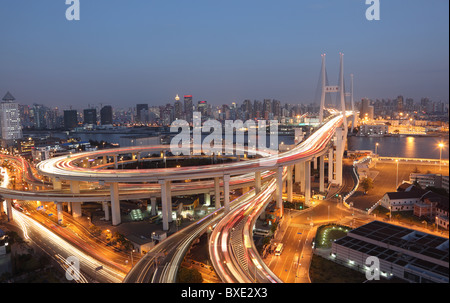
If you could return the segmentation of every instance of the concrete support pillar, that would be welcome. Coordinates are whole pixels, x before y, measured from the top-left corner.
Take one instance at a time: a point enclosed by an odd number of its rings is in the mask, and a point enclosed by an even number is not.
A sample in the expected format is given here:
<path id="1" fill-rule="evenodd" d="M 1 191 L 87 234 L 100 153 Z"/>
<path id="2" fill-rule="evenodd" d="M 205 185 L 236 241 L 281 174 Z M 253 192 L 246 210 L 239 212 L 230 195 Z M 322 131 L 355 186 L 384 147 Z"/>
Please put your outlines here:
<path id="1" fill-rule="evenodd" d="M 72 203 L 71 202 L 67 202 L 68 210 L 69 213 L 72 214 Z"/>
<path id="2" fill-rule="evenodd" d="M 211 203 L 211 196 L 209 192 L 207 193 L 205 193 L 204 196 L 204 204 L 205 206 L 209 206 Z"/>
<path id="3" fill-rule="evenodd" d="M 153 216 L 157 215 L 157 206 L 156 201 L 157 201 L 156 197 L 151 196 L 153 197 L 150 198 L 151 202 L 151 215 Z"/>
<path id="4" fill-rule="evenodd" d="M 114 226 L 119 225 L 121 222 L 120 206 L 120 202 L 118 184 L 117 182 L 110 184 L 111 200 L 111 205 L 112 225 Z"/>
<path id="5" fill-rule="evenodd" d="M 62 188 L 62 182 L 57 180 L 56 178 L 52 178 L 53 188 L 55 190 L 61 190 Z"/>
<path id="6" fill-rule="evenodd" d="M 295 168 L 295 183 L 300 183 L 301 181 L 300 165 L 300 163 L 296 163 L 294 166 Z"/>
<path id="7" fill-rule="evenodd" d="M 171 185 L 171 181 L 167 181 L 167 196 L 168 214 L 168 221 L 169 223 L 173 222 L 172 211 L 172 202 Z"/>
<path id="8" fill-rule="evenodd" d="M 163 230 L 165 231 L 169 230 L 168 213 L 168 205 L 167 192 L 168 182 L 164 180 L 160 180 L 159 183 L 161 187 L 161 200 L 162 208 L 163 226 Z"/>
<path id="9" fill-rule="evenodd" d="M 82 216 L 81 203 L 82 202 L 76 202 L 78 203 L 73 202 L 72 201 L 70 209 L 71 207 L 72 216 L 75 218 L 80 217 Z M 80 182 L 78 181 L 70 181 L 70 187 L 71 193 L 75 194 L 79 194 L 80 192 Z"/>
<path id="10" fill-rule="evenodd" d="M 219 177 L 215 177 L 214 179 L 215 193 L 215 208 L 218 209 L 221 207 L 220 190 L 220 179 Z"/>
<path id="11" fill-rule="evenodd" d="M 140 162 L 141 160 L 141 152 L 138 152 L 137 155 L 137 161 Z"/>
<path id="12" fill-rule="evenodd" d="M 6 201 L 7 208 L 6 210 L 9 223 L 11 221 L 13 221 L 12 206 L 12 199 L 5 199 Z"/>
<path id="13" fill-rule="evenodd" d="M 256 195 L 260 193 L 261 191 L 261 171 L 257 171 L 256 173 L 255 171 L 255 193 Z"/>
<path id="14" fill-rule="evenodd" d="M 103 211 L 104 211 L 105 220 L 108 221 L 110 220 L 109 206 L 107 201 L 103 201 L 105 202 L 102 202 Z"/>
<path id="15" fill-rule="evenodd" d="M 336 131 L 336 138 L 337 136 L 336 145 L 336 182 L 338 185 L 342 185 L 343 173 L 343 155 L 345 147 L 345 130 L 341 128 L 337 128 Z"/>
<path id="16" fill-rule="evenodd" d="M 292 202 L 293 200 L 293 166 L 288 166 L 287 169 L 288 169 L 287 176 L 287 200 L 288 202 Z"/>
<path id="17" fill-rule="evenodd" d="M 72 205 L 72 216 L 75 218 L 81 217 L 82 215 L 82 211 L 81 202 L 73 202 Z"/>
<path id="18" fill-rule="evenodd" d="M 326 192 L 325 191 L 325 177 L 324 160 L 325 155 L 323 155 L 319 157 L 319 170 L 320 168 L 319 175 L 319 191 L 322 193 Z"/>
<path id="19" fill-rule="evenodd" d="M 114 169 L 118 169 L 118 155 L 113 155 L 114 165 Z"/>
<path id="20" fill-rule="evenodd" d="M 304 193 L 305 199 L 305 206 L 310 206 L 311 192 L 311 162 L 309 161 L 307 161 L 305 167 L 305 195 Z"/>
<path id="21" fill-rule="evenodd" d="M 276 173 L 276 207 L 281 210 L 280 211 L 281 217 L 283 214 L 283 204 L 282 195 L 283 179 L 282 181 L 283 173 L 283 167 L 281 166 L 277 168 Z"/>
<path id="22" fill-rule="evenodd" d="M 227 213 L 230 211 L 230 175 L 224 175 L 223 181 L 224 183 L 224 212 Z"/>
<path id="23" fill-rule="evenodd" d="M 61 225 L 63 224 L 63 210 L 62 212 L 63 207 L 62 206 L 62 202 L 57 202 L 56 204 L 57 212 L 57 216 L 58 224 Z"/>
<path id="24" fill-rule="evenodd" d="M 300 172 L 301 184 L 300 189 L 301 193 L 304 193 L 305 191 L 305 168 L 306 162 L 301 162 L 300 165 Z"/>
<path id="25" fill-rule="evenodd" d="M 102 159 L 102 164 L 107 164 L 108 163 L 107 158 L 107 156 L 103 156 Z"/>
<path id="26" fill-rule="evenodd" d="M 333 181 L 334 169 L 334 149 L 332 148 L 330 148 L 328 158 L 328 182 L 330 185 Z"/>
<path id="27" fill-rule="evenodd" d="M 80 192 L 80 182 L 78 181 L 70 181 L 70 187 L 71 193 L 75 194 L 79 194 Z"/>
<path id="28" fill-rule="evenodd" d="M 313 160 L 314 170 L 317 170 L 318 166 L 318 159 L 316 156 Z"/>

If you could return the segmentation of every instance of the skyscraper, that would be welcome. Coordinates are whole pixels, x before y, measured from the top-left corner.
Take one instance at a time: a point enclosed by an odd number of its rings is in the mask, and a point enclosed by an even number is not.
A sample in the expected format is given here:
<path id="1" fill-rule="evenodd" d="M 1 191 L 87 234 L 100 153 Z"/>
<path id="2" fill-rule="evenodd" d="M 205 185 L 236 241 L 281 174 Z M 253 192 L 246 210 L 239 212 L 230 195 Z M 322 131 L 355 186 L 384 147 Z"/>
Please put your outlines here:
<path id="1" fill-rule="evenodd" d="M 46 121 L 48 118 L 46 114 L 48 109 L 43 105 L 39 104 L 33 104 L 33 123 L 35 128 L 38 129 L 43 129 L 47 128 L 47 121 Z"/>
<path id="2" fill-rule="evenodd" d="M 176 94 L 175 100 L 174 113 L 176 121 L 177 119 L 179 120 L 184 118 L 184 112 L 183 104 L 180 100 L 180 97 L 177 95 Z"/>
<path id="3" fill-rule="evenodd" d="M 64 110 L 64 128 L 67 129 L 72 129 L 77 127 L 78 125 L 77 114 L 77 110 Z"/>
<path id="4" fill-rule="evenodd" d="M 184 110 L 186 121 L 189 123 L 191 123 L 193 118 L 193 96 L 191 95 L 185 95 L 184 98 Z"/>
<path id="5" fill-rule="evenodd" d="M 100 115 L 101 125 L 109 125 L 113 124 L 113 120 L 112 107 L 108 105 L 105 106 L 100 109 Z"/>
<path id="6" fill-rule="evenodd" d="M 97 125 L 97 113 L 95 108 L 91 109 L 85 109 L 84 112 L 84 122 L 85 126 L 87 124 Z"/>
<path id="7" fill-rule="evenodd" d="M 142 122 L 141 119 L 141 111 L 143 110 L 147 110 L 148 112 L 148 104 L 137 104 L 136 109 L 136 122 Z"/>
<path id="8" fill-rule="evenodd" d="M 16 140 L 22 138 L 22 128 L 20 120 L 19 106 L 17 102 L 15 102 L 15 98 L 8 92 L 3 98 L 3 102 L 0 105 L 0 111 L 1 111 L 0 115 L 1 135 L 2 139 L 7 141 L 12 140 Z"/>
<path id="9" fill-rule="evenodd" d="M 362 119 L 368 118 L 366 119 L 373 119 L 374 117 L 374 107 L 369 104 L 371 103 L 370 99 L 366 98 L 365 98 L 361 100 L 360 117 Z"/>
<path id="10" fill-rule="evenodd" d="M 403 96 L 398 96 L 397 101 L 397 110 L 398 112 L 402 112 L 404 109 L 404 100 Z"/>
<path id="11" fill-rule="evenodd" d="M 207 101 L 198 101 L 197 107 L 197 111 L 201 113 L 202 117 L 202 118 L 207 116 L 207 113 L 208 105 Z"/>

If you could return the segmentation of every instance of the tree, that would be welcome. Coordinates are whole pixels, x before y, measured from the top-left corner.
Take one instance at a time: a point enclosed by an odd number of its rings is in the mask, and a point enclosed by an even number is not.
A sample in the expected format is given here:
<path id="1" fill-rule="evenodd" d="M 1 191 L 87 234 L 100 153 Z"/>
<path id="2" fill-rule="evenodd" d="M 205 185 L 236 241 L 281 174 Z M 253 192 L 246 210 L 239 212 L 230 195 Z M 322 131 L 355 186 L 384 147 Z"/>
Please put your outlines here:
<path id="1" fill-rule="evenodd" d="M 364 191 L 364 194 L 367 194 L 368 191 L 374 187 L 373 182 L 374 181 L 370 178 L 366 177 L 360 183 L 360 184 Z"/>
<path id="2" fill-rule="evenodd" d="M 183 267 L 179 269 L 177 279 L 177 283 L 201 283 L 204 281 L 203 280 L 202 276 L 198 270 L 194 269 L 189 269 Z"/>

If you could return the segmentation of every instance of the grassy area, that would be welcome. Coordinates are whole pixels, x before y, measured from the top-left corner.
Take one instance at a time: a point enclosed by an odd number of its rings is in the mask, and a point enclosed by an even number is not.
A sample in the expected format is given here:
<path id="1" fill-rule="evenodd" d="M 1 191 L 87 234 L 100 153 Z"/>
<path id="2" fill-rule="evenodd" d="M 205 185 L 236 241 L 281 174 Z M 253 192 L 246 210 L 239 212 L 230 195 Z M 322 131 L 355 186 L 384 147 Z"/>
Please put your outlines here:
<path id="1" fill-rule="evenodd" d="M 317 255 L 313 255 L 312 260 L 310 267 L 310 278 L 312 283 L 363 283 L 366 279 L 365 275 L 359 272 L 333 262 Z"/>
<path id="2" fill-rule="evenodd" d="M 332 224 L 327 224 L 329 225 L 323 225 L 318 228 L 315 239 L 315 247 L 318 248 L 331 248 L 332 242 L 347 235 L 347 233 L 351 230 L 349 227 Z"/>

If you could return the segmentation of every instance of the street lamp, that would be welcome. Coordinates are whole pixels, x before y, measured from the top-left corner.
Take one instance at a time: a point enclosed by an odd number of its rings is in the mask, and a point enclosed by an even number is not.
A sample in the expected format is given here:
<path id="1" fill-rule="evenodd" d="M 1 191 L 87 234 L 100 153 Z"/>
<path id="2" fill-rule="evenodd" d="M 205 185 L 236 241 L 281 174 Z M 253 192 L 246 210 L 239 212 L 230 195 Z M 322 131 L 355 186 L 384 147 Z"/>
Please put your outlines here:
<path id="1" fill-rule="evenodd" d="M 440 149 L 440 159 L 439 164 L 440 162 L 439 166 L 439 170 L 441 170 L 442 160 L 442 149 L 445 147 L 444 142 L 443 144 L 442 142 L 438 144 L 438 146 Z"/>
<path id="2" fill-rule="evenodd" d="M 375 161 L 375 165 L 374 166 L 376 167 L 377 160 L 378 158 L 378 154 L 377 150 L 378 150 L 379 143 L 377 142 L 375 145 L 375 156 L 377 159 Z"/>
<path id="3" fill-rule="evenodd" d="M 396 182 L 396 186 L 395 188 L 397 191 L 398 183 L 398 169 L 399 165 L 398 167 L 399 161 L 398 159 L 395 160 L 397 164 Z"/>

